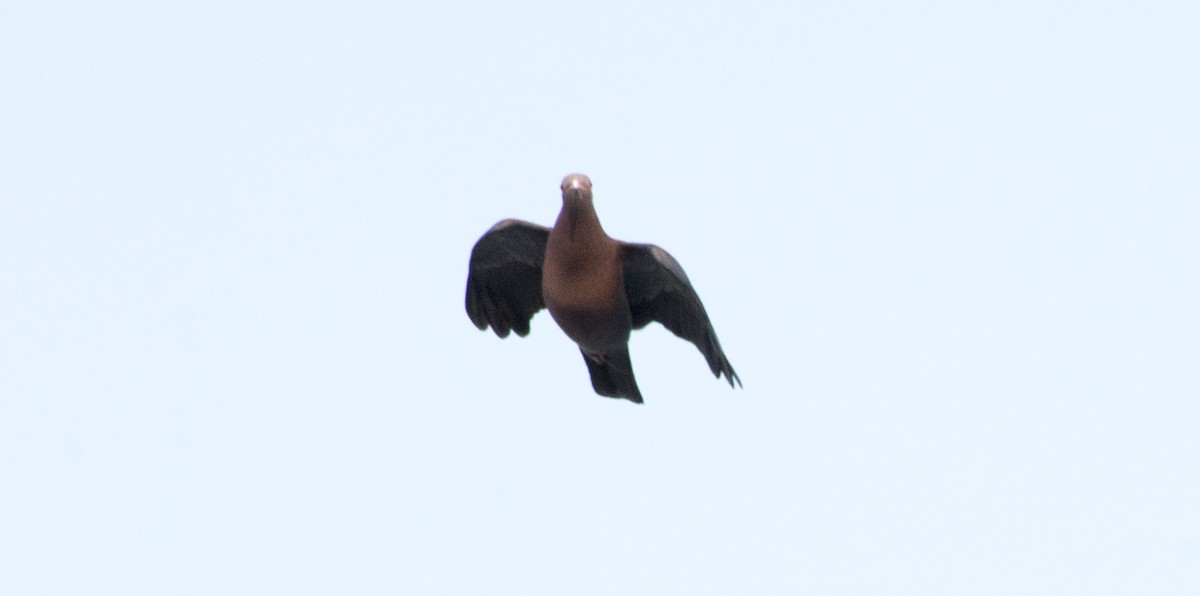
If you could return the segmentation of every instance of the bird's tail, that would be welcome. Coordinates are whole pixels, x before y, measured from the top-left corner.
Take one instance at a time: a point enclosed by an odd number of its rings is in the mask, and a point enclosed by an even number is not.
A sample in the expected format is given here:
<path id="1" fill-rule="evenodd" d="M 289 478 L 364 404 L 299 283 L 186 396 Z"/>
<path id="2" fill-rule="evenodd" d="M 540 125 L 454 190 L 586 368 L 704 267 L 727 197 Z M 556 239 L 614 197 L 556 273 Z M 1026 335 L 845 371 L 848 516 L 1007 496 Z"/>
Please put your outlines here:
<path id="1" fill-rule="evenodd" d="M 584 351 L 583 356 L 588 367 L 593 387 L 596 393 L 605 397 L 624 398 L 636 403 L 644 403 L 633 373 L 628 349 L 623 347 L 620 351 L 606 352 L 599 358 L 593 358 Z"/>

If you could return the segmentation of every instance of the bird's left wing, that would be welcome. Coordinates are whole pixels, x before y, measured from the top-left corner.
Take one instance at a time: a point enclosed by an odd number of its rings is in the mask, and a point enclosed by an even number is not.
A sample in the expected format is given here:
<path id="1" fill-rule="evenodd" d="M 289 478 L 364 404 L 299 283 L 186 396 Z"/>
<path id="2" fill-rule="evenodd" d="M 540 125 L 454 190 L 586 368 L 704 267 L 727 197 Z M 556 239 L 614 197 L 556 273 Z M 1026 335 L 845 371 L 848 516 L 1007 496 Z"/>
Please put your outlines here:
<path id="1" fill-rule="evenodd" d="M 635 329 L 641 328 L 653 321 L 658 321 L 674 334 L 695 344 L 705 357 L 713 374 L 718 377 L 724 374 L 732 388 L 736 380 L 740 387 L 741 382 L 722 349 L 703 305 L 679 263 L 662 248 L 648 244 L 621 243 L 623 255 L 623 278 Z"/>
<path id="2" fill-rule="evenodd" d="M 493 226 L 476 243 L 471 253 L 466 292 L 466 310 L 471 320 L 479 329 L 484 330 L 490 325 L 495 333 L 502 338 L 514 330 L 520 337 L 529 334 L 529 323 L 534 313 L 545 307 L 542 295 L 542 266 L 550 228 L 515 219 L 506 219 Z"/>

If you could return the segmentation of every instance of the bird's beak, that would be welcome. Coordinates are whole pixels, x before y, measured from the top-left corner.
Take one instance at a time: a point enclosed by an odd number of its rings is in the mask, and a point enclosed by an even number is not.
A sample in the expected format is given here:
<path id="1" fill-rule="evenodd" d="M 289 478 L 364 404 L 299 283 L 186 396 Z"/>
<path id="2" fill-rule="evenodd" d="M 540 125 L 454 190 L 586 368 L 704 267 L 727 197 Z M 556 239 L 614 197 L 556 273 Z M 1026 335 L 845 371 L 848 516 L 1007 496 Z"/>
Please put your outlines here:
<path id="1" fill-rule="evenodd" d="M 579 179 L 571 179 L 563 189 L 563 194 L 564 198 L 570 198 L 579 199 L 585 197 L 587 189 Z"/>

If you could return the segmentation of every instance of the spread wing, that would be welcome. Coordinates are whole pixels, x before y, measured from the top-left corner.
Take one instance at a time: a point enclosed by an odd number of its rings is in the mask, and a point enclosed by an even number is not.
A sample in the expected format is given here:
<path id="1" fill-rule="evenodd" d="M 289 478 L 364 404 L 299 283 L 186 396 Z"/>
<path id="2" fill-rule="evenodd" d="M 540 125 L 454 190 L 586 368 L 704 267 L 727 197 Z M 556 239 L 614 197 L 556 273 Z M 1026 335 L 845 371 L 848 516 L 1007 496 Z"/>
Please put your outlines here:
<path id="1" fill-rule="evenodd" d="M 706 359 L 713 374 L 719 378 L 723 373 L 732 387 L 735 381 L 740 386 L 741 382 L 724 353 L 703 305 L 679 263 L 666 251 L 654 245 L 622 243 L 624 258 L 624 281 L 635 330 L 656 320 L 676 335 L 695 344 Z"/>
<path id="2" fill-rule="evenodd" d="M 482 331 L 490 325 L 498 337 L 507 337 L 513 329 L 520 337 L 529 334 L 529 323 L 534 313 L 545 307 L 542 295 L 542 265 L 550 228 L 515 219 L 506 219 L 493 226 L 476 243 L 471 253 L 466 292 L 466 310 L 472 322 Z"/>

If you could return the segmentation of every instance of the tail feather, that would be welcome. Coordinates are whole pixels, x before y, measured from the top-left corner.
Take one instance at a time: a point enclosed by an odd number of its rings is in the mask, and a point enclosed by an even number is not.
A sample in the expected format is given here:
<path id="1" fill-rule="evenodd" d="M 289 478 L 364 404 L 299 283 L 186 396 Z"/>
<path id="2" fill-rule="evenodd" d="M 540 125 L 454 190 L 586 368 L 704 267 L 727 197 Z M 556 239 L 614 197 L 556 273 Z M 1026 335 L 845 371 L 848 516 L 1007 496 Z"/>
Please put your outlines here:
<path id="1" fill-rule="evenodd" d="M 624 398 L 636 403 L 644 403 L 633 373 L 628 349 L 624 348 L 618 351 L 604 353 L 600 359 L 594 359 L 581 350 L 589 371 L 593 387 L 596 393 L 603 396 L 617 398 Z"/>

